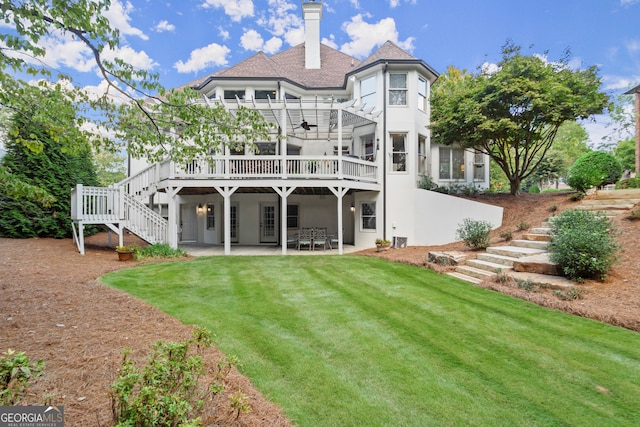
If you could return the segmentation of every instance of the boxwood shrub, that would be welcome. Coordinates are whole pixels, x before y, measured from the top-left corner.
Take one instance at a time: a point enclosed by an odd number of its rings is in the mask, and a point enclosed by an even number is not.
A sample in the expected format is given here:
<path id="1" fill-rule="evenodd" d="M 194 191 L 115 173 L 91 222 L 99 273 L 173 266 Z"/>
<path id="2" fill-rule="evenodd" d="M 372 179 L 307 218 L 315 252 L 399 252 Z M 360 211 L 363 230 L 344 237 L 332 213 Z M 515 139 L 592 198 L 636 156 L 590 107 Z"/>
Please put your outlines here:
<path id="1" fill-rule="evenodd" d="M 617 260 L 617 253 L 620 248 L 616 240 L 615 231 L 611 223 L 606 217 L 583 210 L 567 210 L 555 217 L 551 225 L 553 236 L 548 248 L 550 255 L 550 260 L 558 265 L 567 277 L 573 280 L 581 281 L 589 278 L 604 279 L 612 266 Z"/>
<path id="2" fill-rule="evenodd" d="M 614 156 L 606 152 L 600 151 L 592 151 L 579 158 L 569 170 L 567 178 L 567 183 L 570 187 L 582 192 L 594 187 L 598 187 L 609 184 L 615 184 L 620 178 L 622 174 L 622 165 Z"/>

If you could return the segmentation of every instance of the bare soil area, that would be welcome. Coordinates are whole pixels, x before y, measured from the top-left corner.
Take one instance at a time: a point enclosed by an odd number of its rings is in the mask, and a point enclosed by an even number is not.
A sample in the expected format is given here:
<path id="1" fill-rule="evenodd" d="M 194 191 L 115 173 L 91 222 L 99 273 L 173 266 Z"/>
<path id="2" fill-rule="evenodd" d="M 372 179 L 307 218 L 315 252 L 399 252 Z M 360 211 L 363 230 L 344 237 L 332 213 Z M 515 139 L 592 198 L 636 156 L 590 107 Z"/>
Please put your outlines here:
<path id="1" fill-rule="evenodd" d="M 30 391 L 27 403 L 40 405 L 47 394 L 53 394 L 52 403 L 65 406 L 66 426 L 111 426 L 109 386 L 117 375 L 122 349 L 131 348 L 140 360 L 147 355 L 152 343 L 158 340 L 182 341 L 190 336 L 192 328 L 125 293 L 101 285 L 95 280 L 107 272 L 133 266 L 140 262 L 119 262 L 113 248 L 108 246 L 106 232 L 87 238 L 86 256 L 79 255 L 72 240 L 36 239 L 0 239 L 0 352 L 10 348 L 26 352 L 34 360 L 43 359 L 46 373 Z M 630 221 L 624 213 L 615 220 L 622 246 L 620 261 L 604 282 L 589 281 L 575 286 L 582 290 L 580 299 L 565 302 L 549 291 L 528 292 L 512 285 L 485 282 L 482 286 L 532 301 L 538 304 L 635 330 L 640 332 L 640 264 L 636 256 L 640 251 L 639 221 Z M 291 425 L 278 407 L 268 401 L 256 391 L 249 381 L 234 369 L 230 375 L 226 394 L 209 403 L 204 425 L 283 426 Z M 499 232 L 509 229 L 518 238 L 517 226 L 522 220 L 536 227 L 550 215 L 550 206 L 555 205 L 561 210 L 575 206 L 567 194 L 522 195 L 515 198 L 507 195 L 478 196 L 474 199 L 505 207 L 504 225 L 492 233 L 492 244 L 502 244 Z M 435 247 L 410 247 L 377 253 L 374 248 L 360 253 L 367 256 L 380 256 L 394 261 L 423 266 L 441 271 L 446 268 L 426 262 L 429 250 L 467 250 L 461 243 Z M 237 418 L 228 409 L 229 395 L 239 390 L 247 395 L 252 411 Z M 221 355 L 215 348 L 206 353 L 206 363 L 213 367 Z M 124 243 L 138 242 L 134 236 L 128 236 Z"/>

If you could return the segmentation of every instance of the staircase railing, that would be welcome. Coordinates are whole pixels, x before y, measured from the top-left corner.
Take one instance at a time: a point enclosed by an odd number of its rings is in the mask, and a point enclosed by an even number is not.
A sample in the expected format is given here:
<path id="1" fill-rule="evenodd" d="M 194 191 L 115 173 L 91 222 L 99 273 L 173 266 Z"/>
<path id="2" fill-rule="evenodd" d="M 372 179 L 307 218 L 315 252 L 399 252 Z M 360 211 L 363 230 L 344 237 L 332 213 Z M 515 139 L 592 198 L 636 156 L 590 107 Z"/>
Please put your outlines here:
<path id="1" fill-rule="evenodd" d="M 123 203 L 124 224 L 126 228 L 144 240 L 150 243 L 162 243 L 167 242 L 167 236 L 168 222 L 160 215 L 146 206 L 131 195 L 121 190 L 121 196 Z"/>
<path id="2" fill-rule="evenodd" d="M 124 187 L 87 187 L 79 184 L 72 190 L 71 199 L 71 217 L 74 223 L 85 224 L 104 224 L 119 234 L 124 227 L 149 243 L 158 243 L 167 242 L 168 221 L 142 203 L 134 196 L 127 193 Z M 79 246 L 83 246 L 82 242 L 78 241 Z M 83 248 L 79 248 L 83 253 Z"/>
<path id="3" fill-rule="evenodd" d="M 114 185 L 114 187 L 119 187 L 123 189 L 125 193 L 127 193 L 133 196 L 138 200 L 143 200 L 156 192 L 158 183 L 160 179 L 159 172 L 160 164 L 154 164 L 125 179 Z"/>

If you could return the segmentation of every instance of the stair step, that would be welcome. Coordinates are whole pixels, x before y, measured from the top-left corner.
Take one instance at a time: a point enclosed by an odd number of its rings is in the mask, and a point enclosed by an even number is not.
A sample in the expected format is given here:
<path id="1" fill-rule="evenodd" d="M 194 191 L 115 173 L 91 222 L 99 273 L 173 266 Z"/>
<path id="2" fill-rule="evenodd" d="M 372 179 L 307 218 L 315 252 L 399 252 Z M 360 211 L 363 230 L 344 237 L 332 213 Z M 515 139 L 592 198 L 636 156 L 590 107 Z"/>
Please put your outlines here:
<path id="1" fill-rule="evenodd" d="M 447 272 L 447 274 L 451 276 L 470 283 L 476 284 L 480 284 L 483 280 L 474 277 L 459 273 L 455 272 Z"/>
<path id="2" fill-rule="evenodd" d="M 524 240 L 530 241 L 547 242 L 551 241 L 552 236 L 548 234 L 528 233 L 523 236 Z"/>
<path id="3" fill-rule="evenodd" d="M 480 253 L 477 255 L 477 259 L 489 262 L 496 264 L 499 264 L 503 266 L 502 268 L 507 267 L 512 267 L 514 262 L 517 258 L 501 255 L 488 253 Z"/>
<path id="4" fill-rule="evenodd" d="M 626 189 L 624 190 L 613 190 L 597 191 L 596 195 L 596 199 L 640 199 L 640 189 Z"/>
<path id="5" fill-rule="evenodd" d="M 530 229 L 529 232 L 533 234 L 542 234 L 551 235 L 552 233 L 552 229 L 549 227 L 534 227 Z"/>
<path id="6" fill-rule="evenodd" d="M 457 266 L 455 270 L 456 272 L 482 280 L 492 279 L 496 273 L 474 267 L 469 266 L 465 265 L 460 265 L 462 266 Z"/>
<path id="7" fill-rule="evenodd" d="M 609 206 L 614 209 L 627 206 L 632 206 L 637 203 L 636 199 L 589 199 L 582 202 L 581 206 L 598 206 L 605 207 Z"/>
<path id="8" fill-rule="evenodd" d="M 478 259 L 471 259 L 466 261 L 466 266 L 468 266 L 495 273 L 507 271 L 512 269 L 512 267 L 507 266 L 503 264 L 496 263 L 484 260 Z"/>
<path id="9" fill-rule="evenodd" d="M 529 256 L 541 253 L 546 252 L 545 250 L 524 247 L 510 246 L 498 246 L 487 248 L 486 252 L 492 254 L 515 258 L 520 258 L 525 256 Z"/>
<path id="10" fill-rule="evenodd" d="M 576 206 L 576 210 L 599 211 L 621 211 L 633 208 L 634 203 L 626 203 L 606 204 L 599 203 L 595 204 L 587 203 L 583 203 L 582 205 Z"/>
<path id="11" fill-rule="evenodd" d="M 511 243 L 512 246 L 520 247 L 525 248 L 537 249 L 542 250 L 546 250 L 548 243 L 547 241 L 522 240 L 512 240 Z"/>

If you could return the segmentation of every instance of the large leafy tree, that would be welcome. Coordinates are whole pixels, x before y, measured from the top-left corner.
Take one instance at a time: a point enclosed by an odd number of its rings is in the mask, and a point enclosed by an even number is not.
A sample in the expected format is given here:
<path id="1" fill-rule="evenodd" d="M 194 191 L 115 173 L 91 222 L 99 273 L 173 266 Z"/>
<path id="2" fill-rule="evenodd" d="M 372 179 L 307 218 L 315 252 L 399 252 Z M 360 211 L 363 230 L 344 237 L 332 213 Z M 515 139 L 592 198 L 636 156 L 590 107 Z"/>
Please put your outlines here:
<path id="1" fill-rule="evenodd" d="M 595 66 L 579 71 L 571 70 L 567 65 L 567 58 L 553 64 L 538 56 L 523 55 L 519 46 L 508 43 L 503 49 L 503 55 L 496 71 L 490 71 L 486 68 L 474 75 L 452 68 L 437 81 L 432 94 L 432 130 L 434 142 L 447 145 L 459 144 L 465 148 L 478 150 L 490 156 L 509 179 L 510 194 L 516 195 L 519 191 L 521 182 L 534 172 L 550 148 L 560 126 L 567 121 L 587 118 L 604 111 L 608 102 L 608 97 L 600 91 L 601 83 Z"/>
<path id="2" fill-rule="evenodd" d="M 159 80 L 159 75 L 133 66 L 117 56 L 110 61 L 104 58 L 113 57 L 121 43 L 119 31 L 111 25 L 104 13 L 110 6 L 110 0 L 85 0 L 63 1 L 39 0 L 7 0 L 0 3 L 0 19 L 4 24 L 0 32 L 0 106 L 18 117 L 9 132 L 13 134 L 14 141 L 37 153 L 43 149 L 44 142 L 39 135 L 23 131 L 29 127 L 38 128 L 66 152 L 85 148 L 78 145 L 88 143 L 114 151 L 128 148 L 139 156 L 146 156 L 154 160 L 167 157 L 181 161 L 230 142 L 261 140 L 268 138 L 269 127 L 257 112 L 249 110 L 233 115 L 222 108 L 210 108 L 203 102 L 198 102 L 198 94 L 191 90 L 165 91 Z M 52 68 L 46 61 L 46 42 L 49 37 L 70 38 L 88 50 L 103 81 L 104 92 L 97 95 L 87 93 L 68 76 Z M 109 130 L 116 137 L 108 140 L 100 136 L 94 129 Z"/>
<path id="3" fill-rule="evenodd" d="M 70 199 L 71 189 L 79 182 L 89 185 L 98 185 L 89 147 L 79 148 L 72 153 L 64 152 L 62 143 L 51 138 L 47 129 L 35 127 L 28 123 L 22 122 L 15 125 L 16 129 L 20 129 L 19 134 L 10 134 L 6 144 L 8 152 L 2 161 L 5 168 L 13 171 L 12 177 L 25 185 L 44 191 L 53 198 L 47 200 L 44 207 L 38 203 L 38 197 L 27 197 L 23 194 L 9 191 L 15 186 L 9 185 L 0 188 L 0 235 L 6 237 L 70 237 L 71 231 L 70 208 Z M 40 149 L 37 153 L 27 147 L 20 142 L 25 137 L 40 141 Z M 22 116 L 15 116 L 16 121 L 22 120 Z M 30 134 L 22 136 L 22 132 Z"/>

